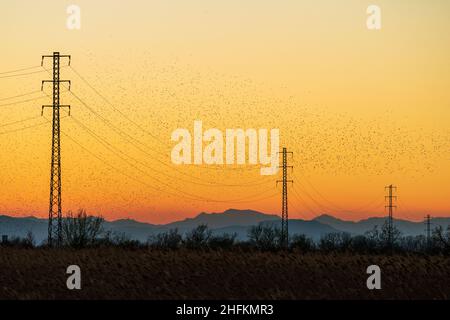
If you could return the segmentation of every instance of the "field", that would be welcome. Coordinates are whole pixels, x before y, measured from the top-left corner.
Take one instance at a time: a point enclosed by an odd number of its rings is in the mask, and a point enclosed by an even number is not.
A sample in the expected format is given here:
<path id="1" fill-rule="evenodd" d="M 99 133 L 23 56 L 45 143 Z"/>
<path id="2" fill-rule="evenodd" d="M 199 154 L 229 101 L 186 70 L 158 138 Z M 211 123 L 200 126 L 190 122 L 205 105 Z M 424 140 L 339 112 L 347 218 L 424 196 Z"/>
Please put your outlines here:
<path id="1" fill-rule="evenodd" d="M 175 251 L 153 251 L 145 249 L 127 249 L 115 248 L 72 250 L 66 249 L 60 250 L 0 248 L 0 299 L 450 299 L 450 258 L 441 256 L 430 257 L 410 255 L 378 256 L 343 254 L 328 255 L 317 253 L 302 254 L 281 252 L 275 253 L 266 252 L 214 251 L 202 252 L 185 250 Z M 382 290 L 368 290 L 366 286 L 366 268 L 373 263 L 381 267 Z M 75 264 L 81 266 L 82 289 L 70 291 L 66 286 L 66 267 Z"/>

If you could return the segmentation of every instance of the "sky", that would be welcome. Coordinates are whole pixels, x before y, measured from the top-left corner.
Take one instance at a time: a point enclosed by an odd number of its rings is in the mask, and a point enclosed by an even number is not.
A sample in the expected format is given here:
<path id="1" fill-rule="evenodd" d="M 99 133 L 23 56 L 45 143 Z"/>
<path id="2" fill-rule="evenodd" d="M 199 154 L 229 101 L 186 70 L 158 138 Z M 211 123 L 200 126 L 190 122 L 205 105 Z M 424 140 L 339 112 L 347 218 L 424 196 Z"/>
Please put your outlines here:
<path id="1" fill-rule="evenodd" d="M 275 183 L 282 176 L 260 176 L 258 165 L 174 165 L 171 160 L 172 132 L 181 127 L 193 132 L 195 120 L 202 121 L 204 129 L 215 128 L 224 131 L 231 128 L 280 129 L 280 145 L 290 150 L 288 178 L 295 181 L 288 188 L 290 218 L 310 219 L 324 213 L 351 220 L 385 215 L 385 185 L 397 185 L 396 217 L 421 221 L 425 215 L 450 216 L 450 134 L 448 125 L 450 118 L 450 40 L 450 2 L 442 0 L 375 0 L 259 1 L 157 0 L 39 1 L 5 0 L 0 3 L 0 27 L 3 44 L 0 65 L 0 214 L 46 217 L 48 213 L 51 135 L 51 110 L 47 108 L 41 118 L 41 104 L 51 104 L 51 89 L 47 84 L 40 93 L 41 80 L 50 79 L 50 60 L 40 69 L 41 56 L 56 51 L 72 56 L 70 68 L 62 59 L 61 79 L 71 79 L 71 93 L 62 85 L 61 103 L 71 105 L 71 116 L 61 110 L 63 212 L 85 208 L 89 213 L 101 215 L 110 220 L 128 218 L 155 223 L 164 223 L 194 216 L 200 212 L 220 212 L 229 208 L 250 209 L 279 214 L 281 209 L 281 185 Z M 369 30 L 366 25 L 368 5 L 377 4 L 381 10 L 381 30 Z M 81 9 L 81 30 L 67 29 L 67 6 L 75 4 Z"/>

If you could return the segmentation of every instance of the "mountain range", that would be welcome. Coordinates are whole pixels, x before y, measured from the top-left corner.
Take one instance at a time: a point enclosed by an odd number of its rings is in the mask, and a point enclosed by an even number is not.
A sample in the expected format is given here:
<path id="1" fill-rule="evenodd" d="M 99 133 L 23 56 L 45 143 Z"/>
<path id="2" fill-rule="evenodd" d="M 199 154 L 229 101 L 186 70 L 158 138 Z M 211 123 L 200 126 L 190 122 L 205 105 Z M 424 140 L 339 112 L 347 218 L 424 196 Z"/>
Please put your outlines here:
<path id="1" fill-rule="evenodd" d="M 130 219 L 125 219 L 113 221 L 105 221 L 104 230 L 126 235 L 131 239 L 146 241 L 150 235 L 176 228 L 183 234 L 201 224 L 207 224 L 214 234 L 231 233 L 237 233 L 237 240 L 246 240 L 249 227 L 262 223 L 280 226 L 281 221 L 278 215 L 259 212 L 251 210 L 244 210 L 231 209 L 218 213 L 200 213 L 196 217 L 161 225 L 140 222 Z M 382 226 L 386 217 L 374 217 L 358 221 L 350 221 L 339 219 L 330 215 L 324 214 L 311 220 L 289 219 L 289 234 L 304 234 L 316 240 L 327 233 L 340 232 L 347 232 L 353 235 L 363 234 L 377 226 Z M 0 235 L 25 237 L 30 230 L 39 244 L 47 238 L 47 220 L 34 217 L 13 217 L 5 215 L 0 215 Z M 394 218 L 394 225 L 405 235 L 414 235 L 425 234 L 425 226 L 423 222 L 416 222 Z M 450 223 L 450 218 L 433 218 L 431 222 L 433 227 L 440 226 L 447 227 Z"/>

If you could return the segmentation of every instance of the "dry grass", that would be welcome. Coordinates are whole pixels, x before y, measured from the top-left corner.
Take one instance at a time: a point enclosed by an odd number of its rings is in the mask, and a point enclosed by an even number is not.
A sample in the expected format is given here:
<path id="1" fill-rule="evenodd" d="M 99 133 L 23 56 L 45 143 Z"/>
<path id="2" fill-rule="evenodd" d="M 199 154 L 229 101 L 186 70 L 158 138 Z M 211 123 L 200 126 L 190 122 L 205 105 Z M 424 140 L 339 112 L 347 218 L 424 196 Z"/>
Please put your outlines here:
<path id="1" fill-rule="evenodd" d="M 438 256 L 376 256 L 343 254 L 329 255 L 319 254 L 243 252 L 220 252 L 168 251 L 130 250 L 117 248 L 74 250 L 18 249 L 0 248 L 0 299 L 450 299 L 450 258 Z M 78 264 L 82 270 L 82 291 L 69 291 L 66 287 L 66 267 L 72 264 Z M 382 290 L 369 291 L 366 287 L 366 267 L 372 264 L 378 264 L 382 270 Z"/>

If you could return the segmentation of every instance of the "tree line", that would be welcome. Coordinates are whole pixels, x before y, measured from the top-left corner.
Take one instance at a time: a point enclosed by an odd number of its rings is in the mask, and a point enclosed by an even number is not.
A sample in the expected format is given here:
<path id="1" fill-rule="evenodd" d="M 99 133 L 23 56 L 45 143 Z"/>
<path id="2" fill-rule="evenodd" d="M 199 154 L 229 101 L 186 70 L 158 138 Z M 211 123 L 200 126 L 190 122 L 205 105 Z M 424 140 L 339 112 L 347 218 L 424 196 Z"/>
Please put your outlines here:
<path id="1" fill-rule="evenodd" d="M 450 254 L 450 225 L 445 229 L 440 226 L 434 228 L 430 237 L 422 235 L 414 236 L 404 235 L 395 227 L 389 237 L 388 226 L 386 222 L 380 227 L 376 226 L 371 230 L 362 235 L 354 235 L 344 232 L 329 233 L 321 236 L 317 241 L 303 234 L 294 234 L 289 239 L 289 248 L 282 248 L 281 232 L 278 227 L 268 224 L 260 224 L 249 228 L 246 242 L 237 240 L 237 234 L 216 234 L 203 223 L 182 235 L 176 228 L 149 236 L 147 242 L 142 242 L 130 239 L 127 235 L 104 230 L 103 225 L 104 221 L 102 217 L 88 215 L 85 210 L 79 210 L 76 214 L 69 212 L 62 222 L 63 247 L 75 248 L 102 247 L 147 248 L 153 249 L 174 250 L 185 248 L 198 250 L 237 249 L 269 251 L 288 250 L 304 252 L 322 252 L 326 253 L 341 252 L 370 253 L 385 253 L 389 252 L 406 253 Z M 33 234 L 29 232 L 24 238 L 15 237 L 2 244 L 2 246 L 29 248 L 37 247 Z M 46 247 L 45 242 L 38 247 Z"/>

